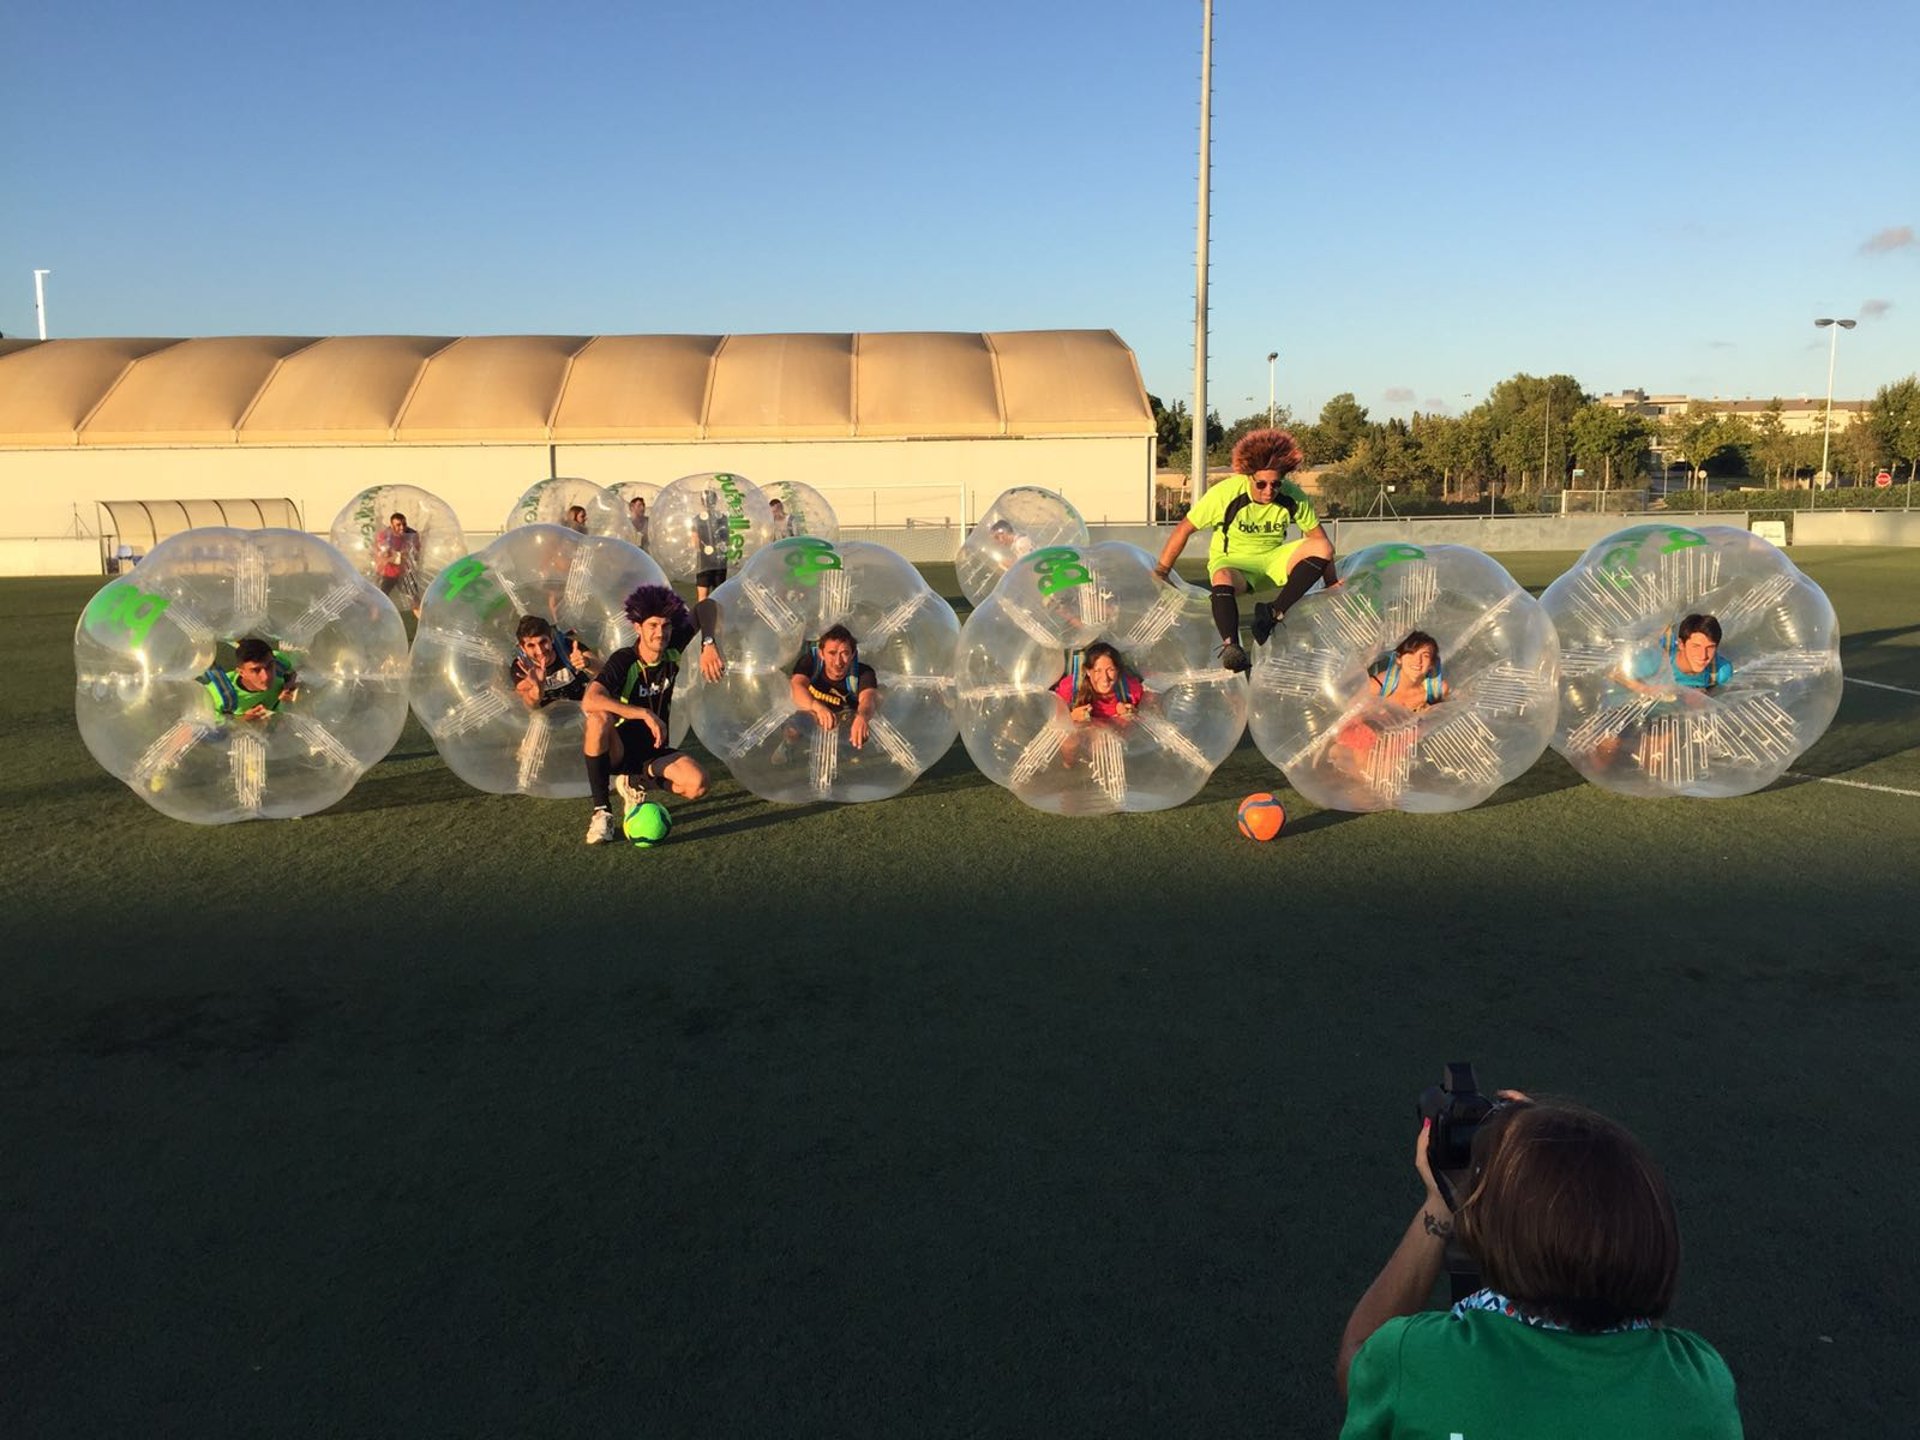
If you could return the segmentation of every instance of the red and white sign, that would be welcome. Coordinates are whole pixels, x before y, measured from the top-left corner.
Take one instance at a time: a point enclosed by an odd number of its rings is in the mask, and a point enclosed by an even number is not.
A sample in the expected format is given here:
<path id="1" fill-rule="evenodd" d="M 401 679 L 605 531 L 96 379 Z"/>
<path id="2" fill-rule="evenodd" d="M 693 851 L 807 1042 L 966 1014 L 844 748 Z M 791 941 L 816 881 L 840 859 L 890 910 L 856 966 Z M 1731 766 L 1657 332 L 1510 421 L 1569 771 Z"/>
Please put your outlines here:
<path id="1" fill-rule="evenodd" d="M 1874 483 L 1877 488 L 1890 488 L 1892 484 L 1892 477 L 1889 471 L 1882 470 L 1876 475 Z"/>

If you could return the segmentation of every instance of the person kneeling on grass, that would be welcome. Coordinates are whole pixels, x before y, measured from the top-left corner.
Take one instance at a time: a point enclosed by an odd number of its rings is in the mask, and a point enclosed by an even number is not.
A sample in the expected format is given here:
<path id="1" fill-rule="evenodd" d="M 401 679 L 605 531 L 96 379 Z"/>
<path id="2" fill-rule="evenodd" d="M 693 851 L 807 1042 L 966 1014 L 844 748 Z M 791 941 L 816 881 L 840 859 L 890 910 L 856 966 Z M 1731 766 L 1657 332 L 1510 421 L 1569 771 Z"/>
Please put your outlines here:
<path id="1" fill-rule="evenodd" d="M 1251 664 L 1239 640 L 1238 594 L 1270 584 L 1280 588 L 1273 601 L 1254 604 L 1253 641 L 1263 646 L 1293 605 L 1322 579 L 1335 585 L 1333 545 L 1304 491 L 1284 477 L 1302 463 L 1302 452 L 1289 432 L 1257 429 L 1242 437 L 1232 452 L 1233 476 L 1214 484 L 1189 510 L 1163 548 L 1154 572 L 1164 582 L 1196 529 L 1212 529 L 1208 560 L 1213 616 L 1221 641 L 1219 657 L 1227 671 L 1246 672 Z M 1301 539 L 1290 543 L 1285 538 L 1290 525 L 1299 530 Z"/>
<path id="2" fill-rule="evenodd" d="M 1416 1139 L 1415 1167 L 1425 1188 L 1424 1200 L 1392 1255 L 1351 1313 L 1340 1344 L 1335 1378 L 1347 1405 L 1342 1440 L 1403 1435 L 1465 1435 L 1477 1440 L 1609 1440 L 1625 1436 L 1736 1440 L 1742 1433 L 1733 1380 L 1722 1357 L 1699 1335 L 1663 1324 L 1676 1289 L 1681 1251 L 1675 1211 L 1664 1177 L 1640 1143 L 1616 1123 L 1580 1106 L 1508 1092 L 1472 1141 L 1472 1165 L 1448 1206 L 1428 1160 L 1429 1120 Z M 1456 1234 L 1485 1284 L 1444 1312 L 1424 1309 Z"/>
<path id="3" fill-rule="evenodd" d="M 786 763 L 791 746 L 799 741 L 809 722 L 822 731 L 845 727 L 848 743 L 856 750 L 864 747 L 880 696 L 875 669 L 857 659 L 857 642 L 845 625 L 836 625 L 823 632 L 818 641 L 804 650 L 790 672 L 791 699 L 796 710 L 773 757 L 775 763 Z"/>
<path id="4" fill-rule="evenodd" d="M 581 701 L 593 676 L 593 655 L 572 630 L 560 636 L 552 622 L 541 616 L 524 615 L 516 628 L 517 652 L 509 666 L 509 678 L 519 698 L 530 709 L 539 709 L 560 700 Z M 560 640 L 566 641 L 566 659 L 561 659 Z"/>
<path id="5" fill-rule="evenodd" d="M 609 843 L 620 836 L 611 808 L 610 786 L 616 785 L 623 802 L 631 809 L 643 803 L 648 785 L 662 786 L 683 799 L 698 799 L 708 791 L 708 776 L 691 756 L 668 747 L 671 700 L 685 652 L 698 635 L 700 674 L 711 683 L 724 675 L 724 661 L 717 642 L 717 610 L 712 601 L 703 600 L 692 615 L 678 595 L 666 586 L 643 585 L 626 597 L 625 614 L 635 629 L 635 645 L 616 650 L 586 689 L 581 705 L 586 718 L 585 761 L 594 807 L 586 837 L 587 844 Z"/>

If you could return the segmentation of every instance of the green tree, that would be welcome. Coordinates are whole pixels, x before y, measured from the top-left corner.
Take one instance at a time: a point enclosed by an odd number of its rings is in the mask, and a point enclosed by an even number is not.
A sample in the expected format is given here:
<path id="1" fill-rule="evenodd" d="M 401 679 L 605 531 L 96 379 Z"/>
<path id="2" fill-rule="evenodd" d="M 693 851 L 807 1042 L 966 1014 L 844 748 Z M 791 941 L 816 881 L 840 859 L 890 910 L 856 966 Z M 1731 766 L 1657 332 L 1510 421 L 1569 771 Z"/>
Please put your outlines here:
<path id="1" fill-rule="evenodd" d="M 1541 378 L 1522 372 L 1495 386 L 1486 404 L 1492 433 L 1491 446 L 1494 462 L 1511 486 L 1524 483 L 1532 490 L 1560 485 L 1568 467 L 1568 425 L 1572 416 L 1588 399 L 1576 379 L 1563 373 Z"/>
<path id="2" fill-rule="evenodd" d="M 1662 422 L 1661 433 L 1668 455 L 1683 458 L 1691 468 L 1695 488 L 1704 488 L 1709 465 L 1725 451 L 1752 441 L 1752 431 L 1741 419 L 1729 415 L 1706 402 L 1694 402 L 1685 411 L 1670 415 Z"/>
<path id="3" fill-rule="evenodd" d="M 1795 457 L 1794 437 L 1789 433 L 1785 425 L 1782 400 L 1775 396 L 1754 424 L 1754 455 L 1770 484 L 1778 487 L 1782 474 L 1791 470 Z"/>
<path id="4" fill-rule="evenodd" d="M 1641 476 L 1650 448 L 1650 431 L 1640 416 L 1592 401 L 1574 411 L 1568 423 L 1568 440 L 1575 465 L 1587 471 L 1579 487 L 1596 489 L 1633 486 Z"/>
<path id="5" fill-rule="evenodd" d="M 1879 443 L 1882 456 L 1890 465 L 1899 461 L 1906 461 L 1909 483 L 1915 478 L 1915 470 L 1920 468 L 1920 377 L 1910 376 L 1879 388 L 1866 413 L 1866 419 Z"/>
<path id="6" fill-rule="evenodd" d="M 1351 392 L 1342 392 L 1326 402 L 1315 425 L 1310 430 L 1311 448 L 1307 452 L 1307 459 L 1312 463 L 1322 465 L 1337 465 L 1349 457 L 1358 443 L 1369 431 L 1368 413 Z"/>

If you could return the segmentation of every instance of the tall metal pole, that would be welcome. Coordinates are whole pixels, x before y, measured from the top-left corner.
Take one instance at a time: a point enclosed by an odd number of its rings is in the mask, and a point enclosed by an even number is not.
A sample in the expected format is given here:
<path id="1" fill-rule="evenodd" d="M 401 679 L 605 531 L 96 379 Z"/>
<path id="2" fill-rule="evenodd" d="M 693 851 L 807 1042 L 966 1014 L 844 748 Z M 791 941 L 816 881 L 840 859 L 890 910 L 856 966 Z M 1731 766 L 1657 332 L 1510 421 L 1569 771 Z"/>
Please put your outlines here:
<path id="1" fill-rule="evenodd" d="M 1192 414 L 1192 457 L 1191 500 L 1197 504 L 1205 490 L 1207 469 L 1207 353 L 1210 163 L 1211 63 L 1213 0 L 1203 0 L 1203 41 L 1201 86 L 1196 274 L 1194 396 Z"/>
<path id="2" fill-rule="evenodd" d="M 1267 358 L 1269 366 L 1269 400 L 1268 429 L 1276 428 L 1277 420 L 1276 391 L 1276 372 L 1277 352 L 1270 352 Z"/>
<path id="3" fill-rule="evenodd" d="M 1832 483 L 1827 463 L 1829 459 L 1833 394 L 1838 333 L 1842 329 L 1853 329 L 1857 322 L 1852 319 L 1819 318 L 1814 322 L 1817 327 L 1831 327 L 1830 354 L 1825 420 L 1823 431 L 1823 450 L 1820 471 L 1815 480 L 1816 487 L 1823 477 Z"/>
<path id="4" fill-rule="evenodd" d="M 52 272 L 48 269 L 35 269 L 33 273 L 35 286 L 35 301 L 39 340 L 47 340 L 44 294 L 44 278 Z"/>
<path id="5" fill-rule="evenodd" d="M 1551 401 L 1550 381 L 1545 401 L 1545 433 L 1543 437 L 1543 466 L 1541 478 L 1541 490 L 1544 495 L 1547 485 L 1547 473 L 1550 461 Z"/>

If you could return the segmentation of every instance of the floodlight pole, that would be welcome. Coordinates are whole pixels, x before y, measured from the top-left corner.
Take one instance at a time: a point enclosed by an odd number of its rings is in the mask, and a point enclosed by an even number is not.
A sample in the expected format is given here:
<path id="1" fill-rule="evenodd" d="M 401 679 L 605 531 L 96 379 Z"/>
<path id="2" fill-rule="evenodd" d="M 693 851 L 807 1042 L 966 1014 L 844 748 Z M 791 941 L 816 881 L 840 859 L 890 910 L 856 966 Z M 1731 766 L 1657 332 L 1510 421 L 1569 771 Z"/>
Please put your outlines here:
<path id="1" fill-rule="evenodd" d="M 1268 353 L 1267 359 L 1269 366 L 1269 396 L 1268 429 L 1276 428 L 1277 420 L 1276 393 L 1276 373 L 1277 351 Z"/>
<path id="2" fill-rule="evenodd" d="M 43 341 L 47 339 L 47 332 L 44 296 L 44 278 L 52 272 L 48 269 L 35 269 L 33 272 L 35 288 L 35 302 L 39 339 Z"/>
<path id="3" fill-rule="evenodd" d="M 1207 346 L 1210 166 L 1211 65 L 1213 0 L 1203 0 L 1203 41 L 1201 87 L 1196 265 L 1195 351 L 1194 395 L 1192 419 L 1192 453 L 1191 500 L 1197 504 L 1205 490 L 1207 469 Z"/>
<path id="4" fill-rule="evenodd" d="M 1831 327 L 1829 368 L 1825 420 L 1823 431 L 1823 450 L 1820 471 L 1815 478 L 1816 488 L 1822 476 L 1831 480 L 1828 465 L 1830 443 L 1835 364 L 1837 353 L 1837 340 L 1840 329 L 1853 329 L 1858 322 L 1854 319 L 1817 318 L 1814 322 L 1817 328 Z"/>

